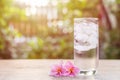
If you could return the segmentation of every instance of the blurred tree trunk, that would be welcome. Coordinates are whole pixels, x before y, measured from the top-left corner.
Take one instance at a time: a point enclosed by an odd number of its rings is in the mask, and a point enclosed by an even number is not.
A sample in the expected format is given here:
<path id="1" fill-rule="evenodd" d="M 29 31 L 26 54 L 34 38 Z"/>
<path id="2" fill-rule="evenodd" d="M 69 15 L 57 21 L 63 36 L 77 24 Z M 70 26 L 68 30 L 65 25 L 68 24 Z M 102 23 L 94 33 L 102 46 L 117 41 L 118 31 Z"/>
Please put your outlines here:
<path id="1" fill-rule="evenodd" d="M 117 3 L 118 9 L 118 10 L 116 14 L 117 26 L 117 28 L 118 26 L 120 30 L 120 2 L 118 5 Z"/>
<path id="2" fill-rule="evenodd" d="M 110 30 L 112 29 L 112 25 L 111 24 L 110 19 L 107 12 L 103 2 L 103 0 L 99 0 L 100 12 L 100 14 L 102 22 L 107 29 Z"/>

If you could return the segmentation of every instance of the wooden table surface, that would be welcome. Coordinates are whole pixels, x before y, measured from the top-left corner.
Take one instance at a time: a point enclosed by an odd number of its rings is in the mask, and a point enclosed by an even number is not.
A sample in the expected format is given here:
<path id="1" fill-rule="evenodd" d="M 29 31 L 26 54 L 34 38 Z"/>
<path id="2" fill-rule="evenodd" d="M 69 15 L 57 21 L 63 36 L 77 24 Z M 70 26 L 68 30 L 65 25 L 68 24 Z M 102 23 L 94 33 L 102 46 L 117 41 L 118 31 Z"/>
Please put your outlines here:
<path id="1" fill-rule="evenodd" d="M 57 63 L 62 60 L 51 60 L 47 59 L 37 60 L 32 59 L 34 60 L 0 60 L 0 80 L 120 80 L 120 60 L 100 60 L 99 63 L 98 73 L 94 76 L 81 76 L 73 78 L 64 77 L 60 78 L 56 78 L 49 76 L 50 68 L 51 65 Z M 68 61 L 68 60 L 64 60 L 64 61 Z M 72 60 L 70 60 L 70 61 L 74 61 Z"/>

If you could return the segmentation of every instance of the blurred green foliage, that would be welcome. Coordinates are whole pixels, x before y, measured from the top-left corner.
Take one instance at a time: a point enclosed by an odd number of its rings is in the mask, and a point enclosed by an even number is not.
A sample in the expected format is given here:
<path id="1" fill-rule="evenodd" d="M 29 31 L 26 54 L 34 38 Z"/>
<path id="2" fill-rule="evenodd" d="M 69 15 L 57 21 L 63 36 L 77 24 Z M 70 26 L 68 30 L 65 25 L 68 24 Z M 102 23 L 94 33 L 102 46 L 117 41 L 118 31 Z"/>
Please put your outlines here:
<path id="1" fill-rule="evenodd" d="M 69 2 L 63 3 L 62 0 L 61 1 L 59 0 L 58 3 L 58 12 L 60 15 L 60 19 L 63 20 L 63 28 L 59 28 L 54 26 L 50 27 L 46 26 L 41 26 L 37 25 L 36 19 L 26 17 L 25 13 L 25 9 L 21 9 L 20 7 L 15 7 L 13 1 L 15 0 L 0 0 L 0 58 L 4 59 L 15 58 L 20 58 L 37 59 L 41 58 L 41 59 L 45 58 L 56 59 L 61 58 L 65 59 L 67 58 L 72 59 L 73 57 L 73 23 L 74 18 L 81 17 L 99 17 L 99 15 L 97 15 L 101 12 L 96 8 L 98 8 L 99 2 L 101 0 L 69 0 Z M 120 34 L 120 23 L 119 25 L 120 17 L 119 0 L 116 0 L 117 4 L 117 9 L 113 10 L 111 9 L 116 18 L 117 24 L 116 28 L 114 28 L 110 30 L 106 30 L 105 26 L 101 25 L 103 23 L 100 23 L 100 39 L 101 45 L 106 45 L 104 48 L 104 50 L 105 58 L 112 59 L 120 58 Z M 29 40 L 24 42 L 16 44 L 13 39 L 17 37 L 18 38 L 20 38 L 25 36 L 27 35 L 22 35 L 25 33 L 21 33 L 16 30 L 11 29 L 9 24 L 12 22 L 16 22 L 18 23 L 22 21 L 25 22 L 30 22 L 32 27 L 39 27 L 38 30 L 37 35 L 35 35 L 35 37 L 27 39 Z M 107 37 L 106 38 L 105 33 L 107 33 Z M 27 36 L 26 39 L 28 38 Z"/>
<path id="2" fill-rule="evenodd" d="M 5 59 L 13 58 L 12 57 L 14 50 L 14 44 L 13 39 L 16 35 L 17 36 L 21 34 L 15 30 L 11 29 L 9 26 L 10 21 L 15 19 L 14 15 L 15 16 L 16 14 L 16 17 L 17 15 L 16 20 L 18 20 L 23 16 L 24 16 L 23 12 L 21 15 L 21 11 L 23 11 L 18 8 L 16 8 L 13 6 L 12 5 L 13 0 L 0 0 L 0 58 Z"/>
<path id="3" fill-rule="evenodd" d="M 58 9 L 63 15 L 62 16 L 63 20 L 64 20 L 68 23 L 66 24 L 70 24 L 68 25 L 73 27 L 74 19 L 74 18 L 87 17 L 98 17 L 98 9 L 96 8 L 98 3 L 98 0 L 91 0 L 93 1 L 85 0 L 69 0 L 69 2 L 65 3 L 61 2 L 63 1 L 59 2 Z"/>
<path id="4" fill-rule="evenodd" d="M 11 37 L 7 36 L 8 33 L 9 35 L 8 27 L 7 29 L 8 23 L 9 9 L 9 8 L 11 5 L 10 6 L 11 0 L 1 0 L 0 3 L 0 58 L 11 58 L 11 53 L 12 53 L 10 49 L 12 45 L 11 41 Z M 7 3 L 9 4 L 6 4 Z"/>
<path id="5" fill-rule="evenodd" d="M 34 41 L 30 41 L 29 44 L 32 48 L 31 52 L 29 54 L 28 58 L 38 58 L 36 59 L 43 58 L 47 58 L 56 59 L 63 58 L 63 59 L 67 58 L 71 59 L 69 58 L 73 58 L 73 45 L 70 40 L 71 39 L 66 38 L 68 37 L 72 37 L 71 36 L 61 37 L 57 36 L 59 37 L 52 37 L 49 35 L 50 36 L 44 39 L 39 38 L 38 37 L 34 43 Z"/>
<path id="6" fill-rule="evenodd" d="M 115 5 L 114 2 L 110 8 L 112 15 L 113 13 L 116 19 L 116 24 L 118 25 L 114 26 L 114 28 L 108 32 L 108 36 L 109 38 L 105 40 L 107 40 L 105 49 L 104 49 L 106 56 L 107 59 L 120 59 L 120 7 L 119 9 L 120 5 L 120 0 L 116 0 Z"/>
<path id="7" fill-rule="evenodd" d="M 116 0 L 117 3 L 120 4 L 120 0 Z"/>
<path id="8" fill-rule="evenodd" d="M 107 41 L 107 45 L 105 49 L 106 57 L 108 59 L 120 59 L 120 33 L 119 29 L 114 29 L 110 31 L 109 34 L 109 38 L 110 38 L 108 42 Z"/>

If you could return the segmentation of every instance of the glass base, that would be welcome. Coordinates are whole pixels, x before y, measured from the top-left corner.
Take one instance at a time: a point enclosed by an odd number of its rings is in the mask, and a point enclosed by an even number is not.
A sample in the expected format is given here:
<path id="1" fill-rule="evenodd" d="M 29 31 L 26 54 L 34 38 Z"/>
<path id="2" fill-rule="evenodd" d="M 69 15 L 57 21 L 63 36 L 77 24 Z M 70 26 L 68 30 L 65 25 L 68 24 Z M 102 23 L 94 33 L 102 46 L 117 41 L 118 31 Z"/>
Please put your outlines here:
<path id="1" fill-rule="evenodd" d="M 97 70 L 91 70 L 89 71 L 80 71 L 80 74 L 78 75 L 95 75 L 96 71 Z"/>

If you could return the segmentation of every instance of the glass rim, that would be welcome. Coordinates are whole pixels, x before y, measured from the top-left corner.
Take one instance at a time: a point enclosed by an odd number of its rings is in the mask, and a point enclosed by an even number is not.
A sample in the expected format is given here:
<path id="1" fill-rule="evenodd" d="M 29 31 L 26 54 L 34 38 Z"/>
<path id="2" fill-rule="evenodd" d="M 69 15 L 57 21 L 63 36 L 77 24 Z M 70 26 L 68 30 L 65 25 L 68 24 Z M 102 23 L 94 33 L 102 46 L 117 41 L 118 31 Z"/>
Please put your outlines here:
<path id="1" fill-rule="evenodd" d="M 98 18 L 94 17 L 90 17 L 86 18 L 74 18 L 74 21 L 79 20 L 90 19 L 98 20 Z"/>
<path id="2" fill-rule="evenodd" d="M 90 17 L 86 18 L 74 18 L 74 23 L 78 23 L 85 22 L 91 22 L 97 24 L 98 24 L 98 18 L 93 17 Z"/>

